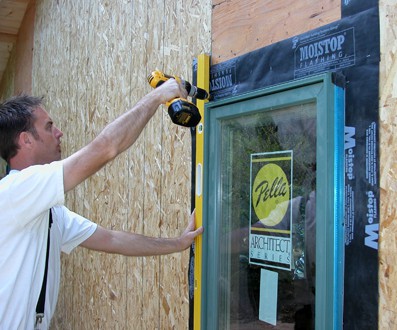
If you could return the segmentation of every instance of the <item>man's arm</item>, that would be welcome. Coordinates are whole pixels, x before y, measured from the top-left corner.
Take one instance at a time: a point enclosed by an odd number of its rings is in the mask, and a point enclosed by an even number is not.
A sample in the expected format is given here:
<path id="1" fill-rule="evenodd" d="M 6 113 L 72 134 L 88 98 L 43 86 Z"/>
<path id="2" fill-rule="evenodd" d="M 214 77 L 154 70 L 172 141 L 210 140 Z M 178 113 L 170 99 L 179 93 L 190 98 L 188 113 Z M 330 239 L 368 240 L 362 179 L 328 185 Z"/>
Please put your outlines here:
<path id="1" fill-rule="evenodd" d="M 173 79 L 170 79 L 144 97 L 131 109 L 123 114 L 104 128 L 104 130 L 90 143 L 64 160 L 64 191 L 67 192 L 102 168 L 107 163 L 131 146 L 137 139 L 145 126 L 160 105 L 176 97 L 186 97 L 187 92 L 182 86 Z"/>
<path id="2" fill-rule="evenodd" d="M 86 248 L 99 251 L 124 255 L 129 256 L 146 256 L 163 255 L 182 251 L 191 246 L 196 236 L 200 235 L 203 231 L 202 227 L 195 229 L 195 214 L 194 211 L 190 217 L 188 225 L 182 235 L 177 238 L 155 238 L 128 232 L 109 230 L 99 226 L 95 232 L 86 240 L 82 243 L 80 245 Z"/>

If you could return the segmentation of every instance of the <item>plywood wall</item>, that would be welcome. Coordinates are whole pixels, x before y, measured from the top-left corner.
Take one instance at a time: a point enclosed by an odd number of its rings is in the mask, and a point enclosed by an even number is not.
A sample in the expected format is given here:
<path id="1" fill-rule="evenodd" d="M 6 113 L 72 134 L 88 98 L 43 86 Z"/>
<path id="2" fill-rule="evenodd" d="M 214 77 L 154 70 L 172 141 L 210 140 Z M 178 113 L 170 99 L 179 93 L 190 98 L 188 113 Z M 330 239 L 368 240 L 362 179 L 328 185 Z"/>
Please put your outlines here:
<path id="1" fill-rule="evenodd" d="M 34 27 L 35 9 L 35 0 L 33 0 L 28 3 L 22 23 L 19 29 L 17 41 L 15 47 L 16 51 L 15 66 L 16 71 L 15 75 L 14 94 L 27 93 L 31 93 L 32 73 L 32 56 L 34 47 L 33 42 L 33 35 L 32 31 Z"/>
<path id="2" fill-rule="evenodd" d="M 380 280 L 379 329 L 397 329 L 397 323 L 397 241 L 397 171 L 397 138 L 396 134 L 397 120 L 397 47 L 396 39 L 397 29 L 397 3 L 393 0 L 380 0 L 381 57 L 380 70 L 380 117 L 379 121 L 380 129 L 380 185 L 381 189 L 380 202 L 381 219 L 380 240 L 380 263 L 379 276 Z"/>
<path id="3" fill-rule="evenodd" d="M 46 96 L 46 107 L 64 134 L 62 145 L 65 157 L 83 146 L 96 136 L 106 124 L 137 102 L 150 88 L 146 80 L 148 73 L 157 68 L 190 80 L 193 57 L 210 50 L 210 18 L 211 4 L 209 0 L 173 0 L 61 1 L 42 0 L 37 2 L 33 65 L 33 94 Z M 185 228 L 190 208 L 191 142 L 189 129 L 173 125 L 163 107 L 152 119 L 135 145 L 112 163 L 67 195 L 67 206 L 106 227 L 131 231 L 153 236 L 169 237 L 179 235 Z M 52 328 L 57 329 L 186 329 L 188 322 L 188 252 L 161 257 L 133 258 L 101 254 L 80 248 L 63 259 L 63 272 L 61 292 Z"/>
<path id="4" fill-rule="evenodd" d="M 258 1 L 256 0 L 231 0 L 227 1 L 221 0 L 213 0 L 212 25 L 212 64 L 219 63 L 229 59 L 294 36 L 338 20 L 341 16 L 341 0 L 285 0 L 281 1 L 267 0 Z"/>
<path id="5" fill-rule="evenodd" d="M 8 61 L 8 64 L 3 73 L 1 82 L 0 83 L 0 100 L 4 100 L 14 94 L 14 85 L 16 66 L 15 67 L 16 59 L 16 52 L 15 47 L 11 49 L 10 54 Z"/>

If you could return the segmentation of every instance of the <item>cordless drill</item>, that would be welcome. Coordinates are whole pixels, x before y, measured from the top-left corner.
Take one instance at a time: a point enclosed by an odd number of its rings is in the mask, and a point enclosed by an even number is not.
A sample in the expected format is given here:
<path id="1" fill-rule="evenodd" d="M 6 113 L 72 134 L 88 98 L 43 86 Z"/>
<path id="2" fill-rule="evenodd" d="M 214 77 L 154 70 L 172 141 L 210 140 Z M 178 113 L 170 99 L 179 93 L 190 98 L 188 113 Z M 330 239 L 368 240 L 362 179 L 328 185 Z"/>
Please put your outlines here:
<path id="1" fill-rule="evenodd" d="M 187 127 L 193 127 L 197 125 L 201 120 L 201 116 L 197 107 L 186 99 L 182 98 L 176 98 L 166 103 L 166 105 L 168 108 L 168 113 L 171 119 L 175 124 Z M 184 86 L 190 97 L 205 100 L 209 99 L 209 94 L 203 89 L 197 87 L 193 85 L 187 81 L 183 80 L 177 76 L 168 75 L 158 70 L 151 73 L 147 78 L 150 85 L 154 88 L 159 86 L 169 79 L 172 78 L 176 80 Z"/>

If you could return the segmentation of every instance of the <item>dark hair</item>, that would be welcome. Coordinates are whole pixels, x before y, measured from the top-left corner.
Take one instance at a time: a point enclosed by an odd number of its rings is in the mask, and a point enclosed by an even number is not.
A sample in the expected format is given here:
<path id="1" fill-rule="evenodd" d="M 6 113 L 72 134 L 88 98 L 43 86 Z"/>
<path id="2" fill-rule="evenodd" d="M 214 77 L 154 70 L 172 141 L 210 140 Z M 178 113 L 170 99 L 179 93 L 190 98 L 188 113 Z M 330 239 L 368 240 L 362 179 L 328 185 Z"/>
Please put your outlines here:
<path id="1" fill-rule="evenodd" d="M 17 141 L 18 136 L 21 132 L 28 131 L 32 133 L 37 138 L 37 133 L 34 127 L 34 117 L 33 112 L 37 107 L 42 105 L 43 97 L 36 97 L 23 94 L 21 95 L 12 97 L 0 104 L 0 156 L 8 163 L 11 158 L 15 156 L 19 148 Z"/>

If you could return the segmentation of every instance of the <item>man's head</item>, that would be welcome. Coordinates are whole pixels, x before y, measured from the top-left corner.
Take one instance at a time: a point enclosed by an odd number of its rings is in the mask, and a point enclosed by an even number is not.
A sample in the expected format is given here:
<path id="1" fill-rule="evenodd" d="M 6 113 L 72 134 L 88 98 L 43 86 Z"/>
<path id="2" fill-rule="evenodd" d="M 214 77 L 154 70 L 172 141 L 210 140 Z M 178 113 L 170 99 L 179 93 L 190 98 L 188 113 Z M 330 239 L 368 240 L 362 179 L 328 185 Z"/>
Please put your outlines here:
<path id="1" fill-rule="evenodd" d="M 55 126 L 42 105 L 42 98 L 25 95 L 21 95 L 9 99 L 0 105 L 0 156 L 4 159 L 14 168 L 20 169 L 32 165 L 49 163 L 61 159 L 60 138 L 64 134 Z"/>

